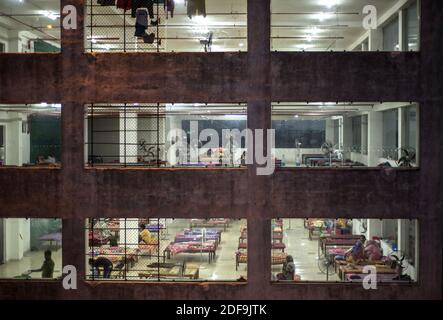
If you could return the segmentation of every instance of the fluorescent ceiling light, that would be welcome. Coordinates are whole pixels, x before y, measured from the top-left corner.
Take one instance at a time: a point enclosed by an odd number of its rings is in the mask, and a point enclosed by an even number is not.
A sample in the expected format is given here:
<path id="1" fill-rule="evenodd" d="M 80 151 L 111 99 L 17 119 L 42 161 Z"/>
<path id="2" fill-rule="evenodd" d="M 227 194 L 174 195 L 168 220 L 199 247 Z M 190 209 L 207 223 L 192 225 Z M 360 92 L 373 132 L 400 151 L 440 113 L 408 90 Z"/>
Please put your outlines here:
<path id="1" fill-rule="evenodd" d="M 320 21 L 325 21 L 323 20 L 330 19 L 333 15 L 333 13 L 329 12 L 320 12 L 322 13 L 314 14 L 314 18 Z"/>
<path id="2" fill-rule="evenodd" d="M 52 20 L 56 20 L 58 16 L 57 15 L 56 13 L 49 11 L 43 10 L 42 12 L 41 10 L 41 15 L 42 15 Z"/>

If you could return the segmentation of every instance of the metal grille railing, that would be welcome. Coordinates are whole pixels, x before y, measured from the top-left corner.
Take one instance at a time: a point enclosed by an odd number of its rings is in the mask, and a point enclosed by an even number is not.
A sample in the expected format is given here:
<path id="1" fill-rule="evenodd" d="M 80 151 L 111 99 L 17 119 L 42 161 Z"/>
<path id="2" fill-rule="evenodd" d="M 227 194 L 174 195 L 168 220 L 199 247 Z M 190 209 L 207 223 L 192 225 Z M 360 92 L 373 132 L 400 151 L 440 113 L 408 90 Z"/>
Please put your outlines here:
<path id="1" fill-rule="evenodd" d="M 5 33 L 4 36 L 5 43 L 0 43 L 0 52 L 21 53 L 46 52 L 60 52 L 61 21 L 60 14 L 60 0 L 28 1 L 10 1 L 2 0 L 0 3 L 0 18 L 2 26 L 11 34 Z"/>
<path id="2" fill-rule="evenodd" d="M 153 167 L 238 167 L 245 165 L 246 150 L 246 138 L 243 131 L 246 127 L 246 104 L 162 104 L 92 104 L 86 106 L 85 123 L 85 162 L 88 166 Z M 211 139 L 203 142 L 201 133 L 212 128 Z M 196 134 L 202 140 L 194 140 Z M 208 141 L 215 144 L 209 145 Z"/>
<path id="3" fill-rule="evenodd" d="M 148 19 L 149 23 L 146 33 L 153 34 L 153 43 L 147 43 L 145 37 L 135 37 L 136 16 L 131 6 L 127 11 L 116 6 L 117 2 L 110 1 L 109 5 L 103 6 L 99 4 L 97 0 L 87 0 L 85 11 L 85 51 L 90 52 L 199 52 L 222 51 L 245 51 L 247 46 L 246 0 L 206 0 L 206 16 L 198 15 L 190 18 L 186 10 L 186 2 L 176 4 L 173 16 L 168 12 L 165 0 L 154 0 L 153 12 L 155 19 Z"/>
<path id="4" fill-rule="evenodd" d="M 88 137 L 86 142 L 88 158 L 87 163 L 92 166 L 96 165 L 117 164 L 125 167 L 139 165 L 137 166 L 159 167 L 165 165 L 165 138 L 164 134 L 165 118 L 165 107 L 159 104 L 149 105 L 130 105 L 126 104 L 116 105 L 95 105 L 93 104 L 87 107 Z"/>
<path id="5" fill-rule="evenodd" d="M 87 269 L 87 279 L 93 281 L 100 280 L 161 281 L 209 281 L 207 274 L 213 273 L 205 268 L 216 268 L 216 253 L 219 249 L 223 233 L 228 231 L 231 227 L 231 219 L 184 219 L 144 218 L 93 218 L 86 221 L 86 231 L 88 238 L 86 257 Z M 224 276 L 231 281 L 238 279 L 238 274 L 235 270 L 235 248 L 231 256 L 233 266 L 228 266 L 224 273 L 230 273 L 228 269 L 232 267 L 232 276 Z M 228 243 L 231 239 L 225 240 L 223 243 L 234 248 L 237 244 L 234 237 L 233 243 Z M 245 280 L 245 276 L 241 275 L 242 280 Z M 201 274 L 205 270 L 209 272 Z"/>

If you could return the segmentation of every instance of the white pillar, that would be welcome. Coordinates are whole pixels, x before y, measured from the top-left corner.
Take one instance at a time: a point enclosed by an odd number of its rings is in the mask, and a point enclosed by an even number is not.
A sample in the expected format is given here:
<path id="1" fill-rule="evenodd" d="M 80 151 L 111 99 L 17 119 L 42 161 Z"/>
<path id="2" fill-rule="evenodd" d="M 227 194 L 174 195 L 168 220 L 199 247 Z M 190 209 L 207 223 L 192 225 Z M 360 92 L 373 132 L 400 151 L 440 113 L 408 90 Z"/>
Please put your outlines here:
<path id="1" fill-rule="evenodd" d="M 120 114 L 120 163 L 137 163 L 138 161 L 137 157 L 138 153 L 138 141 L 137 130 L 138 126 L 137 113 L 129 111 L 121 111 Z"/>
<path id="2" fill-rule="evenodd" d="M 330 119 L 327 119 L 326 122 L 326 129 L 325 133 L 326 141 L 329 141 L 333 143 L 335 138 L 334 135 L 334 120 Z"/>
<path id="3" fill-rule="evenodd" d="M 407 245 L 406 244 L 408 240 L 408 234 L 409 230 L 408 230 L 406 222 L 408 220 L 402 219 L 397 219 L 397 224 L 398 222 L 397 228 L 398 232 L 397 237 L 397 247 L 399 251 L 403 251 L 406 255 L 405 249 L 406 250 Z"/>
<path id="4" fill-rule="evenodd" d="M 138 219 L 136 218 L 125 218 L 127 219 L 122 218 L 120 221 L 119 243 L 121 247 L 136 248 L 138 247 L 139 231 Z"/>
<path id="5" fill-rule="evenodd" d="M 383 29 L 380 27 L 378 27 L 378 28 L 374 30 L 374 29 L 369 30 L 369 51 L 382 51 L 383 49 Z"/>
<path id="6" fill-rule="evenodd" d="M 5 141 L 6 151 L 6 165 L 10 165 L 21 166 L 23 162 L 22 159 L 22 121 L 20 115 L 17 113 L 11 113 L 8 115 L 9 121 L 6 125 L 6 137 Z"/>
<path id="7" fill-rule="evenodd" d="M 371 111 L 368 115 L 368 165 L 373 168 L 379 164 L 379 160 L 382 156 L 383 130 L 382 121 L 383 123 L 383 116 L 382 112 Z"/>
<path id="8" fill-rule="evenodd" d="M 343 131 L 342 129 L 343 135 L 343 155 L 344 159 L 350 159 L 351 157 L 352 136 L 352 118 L 350 117 L 343 117 Z"/>
<path id="9" fill-rule="evenodd" d="M 25 244 L 26 239 L 26 235 L 21 233 L 26 231 L 23 219 L 17 218 L 9 218 L 4 220 L 5 226 L 5 261 L 15 260 L 19 260 L 23 258 L 25 248 L 29 248 L 29 244 Z"/>
<path id="10" fill-rule="evenodd" d="M 398 143 L 397 147 L 400 148 L 404 146 L 405 144 L 405 131 L 403 123 L 404 123 L 405 111 L 405 109 L 403 108 L 398 108 Z M 401 150 L 398 150 L 398 158 L 399 160 L 402 154 Z"/>
<path id="11" fill-rule="evenodd" d="M 7 32 L 8 37 L 7 52 L 14 53 L 18 53 L 22 52 L 21 43 L 19 35 L 19 32 L 14 30 L 12 30 Z"/>
<path id="12" fill-rule="evenodd" d="M 405 12 L 404 10 L 400 10 L 398 13 L 399 23 L 399 31 L 398 29 L 399 35 L 399 51 L 407 51 L 408 48 L 407 39 L 405 39 L 405 33 L 406 19 Z"/>

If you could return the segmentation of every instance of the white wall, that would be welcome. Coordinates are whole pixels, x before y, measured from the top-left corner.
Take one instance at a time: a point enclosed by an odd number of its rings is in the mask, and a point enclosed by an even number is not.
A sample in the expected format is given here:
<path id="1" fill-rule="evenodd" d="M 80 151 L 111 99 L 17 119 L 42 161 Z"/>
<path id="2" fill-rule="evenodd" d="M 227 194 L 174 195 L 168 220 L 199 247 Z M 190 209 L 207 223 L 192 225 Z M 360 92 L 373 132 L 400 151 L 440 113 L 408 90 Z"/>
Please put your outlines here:
<path id="1" fill-rule="evenodd" d="M 20 260 L 26 252 L 30 250 L 30 219 L 14 218 L 9 218 L 4 220 L 5 238 L 5 261 L 16 260 Z"/>
<path id="2" fill-rule="evenodd" d="M 22 165 L 23 161 L 23 153 L 22 124 L 22 115 L 17 112 L 8 112 L 0 111 L 0 124 L 5 126 L 5 135 L 4 139 L 5 143 L 5 155 L 6 153 L 5 165 L 14 165 L 18 166 Z"/>

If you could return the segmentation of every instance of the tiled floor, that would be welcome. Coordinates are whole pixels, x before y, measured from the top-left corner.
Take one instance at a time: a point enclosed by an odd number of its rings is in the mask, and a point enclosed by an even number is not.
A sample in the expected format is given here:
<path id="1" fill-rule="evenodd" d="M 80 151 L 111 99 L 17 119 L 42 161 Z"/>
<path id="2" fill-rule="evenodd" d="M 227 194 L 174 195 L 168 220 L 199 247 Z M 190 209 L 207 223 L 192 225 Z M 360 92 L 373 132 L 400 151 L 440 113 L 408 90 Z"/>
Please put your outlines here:
<path id="1" fill-rule="evenodd" d="M 239 264 L 238 272 L 235 269 L 235 255 L 238 248 L 238 239 L 240 235 L 240 227 L 247 224 L 245 220 L 232 220 L 227 230 L 222 232 L 221 238 L 221 242 L 218 247 L 216 253 L 215 261 L 208 264 L 208 253 L 195 253 L 191 254 L 181 253 L 170 258 L 172 259 L 166 259 L 166 262 L 181 264 L 185 261 L 199 266 L 199 270 L 200 280 L 217 281 L 234 281 L 242 277 L 247 278 L 247 264 Z M 176 234 L 186 228 L 189 228 L 189 220 L 185 219 L 168 219 L 167 224 L 167 234 L 162 235 L 161 244 L 161 248 L 160 253 L 173 240 Z M 155 262 L 155 258 L 150 259 L 146 257 L 141 257 L 138 262 L 130 270 L 127 275 L 130 280 L 139 280 L 138 275 L 139 271 L 145 269 L 147 264 Z"/>
<path id="2" fill-rule="evenodd" d="M 212 281 L 229 281 L 236 280 L 242 276 L 247 279 L 247 264 L 240 264 L 237 272 L 235 268 L 235 254 L 237 250 L 241 226 L 246 224 L 246 220 L 233 220 L 227 230 L 222 232 L 222 240 L 217 250 L 215 261 L 209 264 L 207 254 L 178 254 L 165 262 L 181 263 L 185 261 L 199 266 L 200 279 Z M 284 219 L 283 229 L 284 233 L 283 241 L 286 245 L 286 252 L 293 256 L 297 274 L 301 276 L 302 281 L 326 281 L 326 275 L 320 272 L 318 265 L 317 251 L 318 245 L 318 239 L 308 240 L 308 232 L 303 226 L 303 219 Z M 10 278 L 19 275 L 28 270 L 40 268 L 43 261 L 43 251 L 28 252 L 21 261 L 11 261 L 6 264 L 0 265 L 0 278 Z M 174 239 L 175 234 L 189 227 L 189 220 L 183 219 L 168 219 L 168 230 L 162 239 L 162 249 Z M 129 279 L 138 279 L 138 272 L 156 260 L 143 257 L 128 272 Z M 56 265 L 54 276 L 57 277 L 61 275 L 61 250 L 53 251 L 53 259 Z M 281 271 L 281 265 L 272 266 L 273 275 Z M 329 281 L 339 281 L 336 274 L 329 276 Z M 32 278 L 41 278 L 41 273 L 33 273 Z"/>
<path id="3" fill-rule="evenodd" d="M 302 281 L 326 281 L 326 274 L 320 272 L 318 265 L 318 239 L 309 240 L 308 235 L 308 231 L 303 227 L 304 219 L 284 219 L 283 224 L 284 237 L 283 241 L 286 245 L 286 248 L 285 252 L 293 256 L 296 269 L 296 274 L 300 276 Z M 272 267 L 273 274 L 280 272 L 282 267 L 280 264 Z M 329 281 L 337 281 L 339 280 L 337 275 L 329 275 Z"/>

